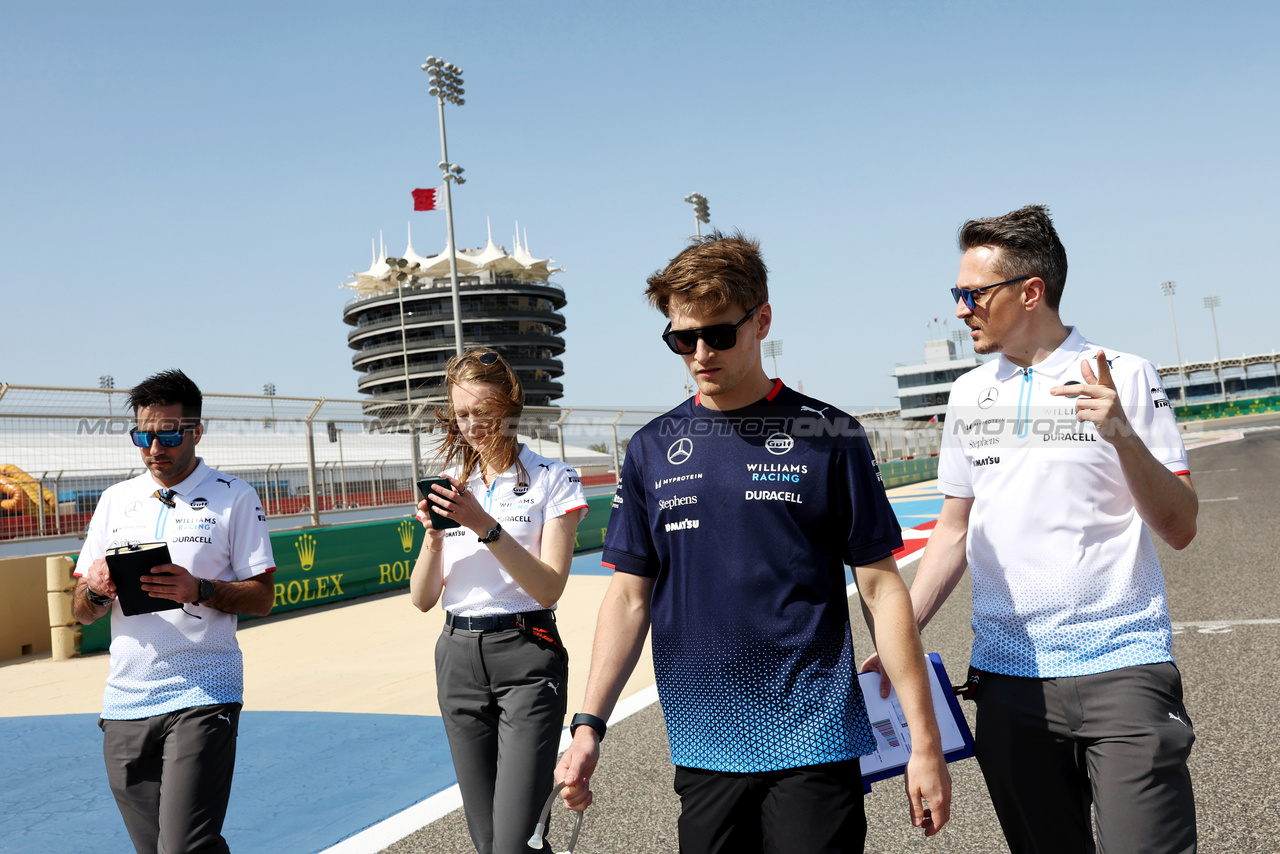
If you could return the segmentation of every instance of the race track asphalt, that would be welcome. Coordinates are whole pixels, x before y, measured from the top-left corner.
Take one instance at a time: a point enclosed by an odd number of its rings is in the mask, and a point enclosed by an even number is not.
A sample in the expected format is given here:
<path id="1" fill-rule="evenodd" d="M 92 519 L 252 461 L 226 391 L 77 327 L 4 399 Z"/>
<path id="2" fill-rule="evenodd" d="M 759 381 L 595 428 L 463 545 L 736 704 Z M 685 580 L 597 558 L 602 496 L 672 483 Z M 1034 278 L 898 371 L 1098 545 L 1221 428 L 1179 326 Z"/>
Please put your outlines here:
<path id="1" fill-rule="evenodd" d="M 1175 629 L 1174 653 L 1184 677 L 1187 707 L 1198 736 L 1190 763 L 1197 795 L 1201 853 L 1274 854 L 1280 850 L 1280 663 L 1280 587 L 1277 583 L 1277 486 L 1280 482 L 1280 430 L 1269 420 L 1247 425 L 1243 439 L 1190 450 L 1192 476 L 1201 499 L 1198 536 L 1189 547 L 1178 553 L 1159 542 Z M 673 774 L 660 710 L 655 704 L 611 728 L 600 767 L 593 780 L 598 800 L 588 813 L 577 849 L 581 854 L 676 852 L 678 804 L 671 788 Z M 979 854 L 1007 851 L 975 761 L 953 763 L 954 801 L 951 823 L 936 837 L 927 841 L 908 823 L 905 800 L 897 782 L 877 783 L 866 802 L 869 824 L 867 852 L 965 852 Z M 925 649 L 940 653 L 954 681 L 959 681 L 966 667 L 972 635 L 968 625 L 970 592 L 967 575 L 925 632 Z M 384 854 L 473 851 L 460 809 L 386 849 Z M 871 647 L 860 621 L 855 624 L 855 647 L 861 655 Z M 902 572 L 909 583 L 914 573 L 914 563 Z M 972 726 L 973 706 L 963 703 Z"/>

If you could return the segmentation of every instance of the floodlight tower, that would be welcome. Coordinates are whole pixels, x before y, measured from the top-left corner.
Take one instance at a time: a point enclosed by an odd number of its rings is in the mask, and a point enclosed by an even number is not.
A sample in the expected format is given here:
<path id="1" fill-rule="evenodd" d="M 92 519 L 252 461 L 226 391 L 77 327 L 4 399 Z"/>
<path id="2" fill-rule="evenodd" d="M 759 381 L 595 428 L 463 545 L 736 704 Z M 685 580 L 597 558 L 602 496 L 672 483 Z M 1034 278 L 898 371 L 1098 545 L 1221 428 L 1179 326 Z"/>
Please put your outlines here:
<path id="1" fill-rule="evenodd" d="M 1216 318 L 1215 309 L 1221 305 L 1220 297 L 1216 295 L 1203 297 L 1203 305 L 1210 310 L 1212 319 L 1215 339 L 1215 351 L 1217 359 L 1217 369 L 1223 402 L 1226 402 L 1225 380 L 1223 375 L 1218 334 L 1216 327 Z"/>
<path id="2" fill-rule="evenodd" d="M 783 341 L 780 339 L 766 340 L 763 344 L 762 351 L 762 355 L 773 359 L 774 376 L 778 377 L 776 358 L 783 354 Z"/>
<path id="3" fill-rule="evenodd" d="M 1175 345 L 1175 351 L 1178 361 L 1180 384 L 1180 404 L 1186 406 L 1186 378 L 1183 368 L 1183 363 L 1181 358 L 1176 327 L 1176 317 L 1174 313 L 1173 298 L 1176 288 L 1176 281 L 1166 281 L 1161 283 L 1161 292 L 1169 298 Z"/>
<path id="4" fill-rule="evenodd" d="M 449 248 L 452 297 L 452 307 L 454 315 L 455 352 L 460 355 L 463 351 L 463 337 L 451 197 L 451 183 L 464 184 L 466 180 L 461 176 L 465 169 L 448 161 L 445 126 L 444 105 L 446 100 L 458 106 L 465 105 L 462 70 L 453 64 L 430 55 L 421 68 L 429 74 L 430 87 L 427 94 L 437 97 L 442 155 L 439 167 L 442 171 Z"/>
<path id="5" fill-rule="evenodd" d="M 700 223 L 710 223 L 709 214 L 709 210 L 707 198 L 696 192 L 684 197 L 686 202 L 693 204 L 695 212 L 695 228 L 697 236 L 701 237 L 700 228 Z"/>

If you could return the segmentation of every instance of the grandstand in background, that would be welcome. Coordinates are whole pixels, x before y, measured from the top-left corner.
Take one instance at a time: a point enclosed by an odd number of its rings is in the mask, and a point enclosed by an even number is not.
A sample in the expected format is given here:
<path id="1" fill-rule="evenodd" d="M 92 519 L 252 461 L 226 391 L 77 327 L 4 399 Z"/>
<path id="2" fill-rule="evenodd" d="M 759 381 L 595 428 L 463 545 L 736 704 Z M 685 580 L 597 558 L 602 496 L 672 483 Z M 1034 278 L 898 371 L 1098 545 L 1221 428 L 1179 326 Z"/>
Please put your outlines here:
<path id="1" fill-rule="evenodd" d="M 414 250 L 410 236 L 403 258 L 414 273 L 402 284 L 396 284 L 393 267 L 398 259 L 389 258 L 384 245 L 374 256 L 370 268 L 342 286 L 356 290 L 357 295 L 344 306 L 343 321 L 352 327 L 347 336 L 360 393 L 371 398 L 365 409 L 370 415 L 393 406 L 402 410 L 406 399 L 425 404 L 444 402 L 442 387 L 445 364 L 456 353 L 448 245 L 437 255 L 423 257 Z M 493 242 L 491 233 L 485 246 L 479 249 L 456 251 L 464 343 L 468 346 L 489 346 L 499 351 L 521 378 L 528 406 L 551 407 L 564 395 L 562 386 L 565 320 L 561 312 L 567 302 L 562 288 L 549 277 L 560 270 L 551 259 L 535 259 L 528 250 L 528 241 L 517 235 L 513 254 Z"/>

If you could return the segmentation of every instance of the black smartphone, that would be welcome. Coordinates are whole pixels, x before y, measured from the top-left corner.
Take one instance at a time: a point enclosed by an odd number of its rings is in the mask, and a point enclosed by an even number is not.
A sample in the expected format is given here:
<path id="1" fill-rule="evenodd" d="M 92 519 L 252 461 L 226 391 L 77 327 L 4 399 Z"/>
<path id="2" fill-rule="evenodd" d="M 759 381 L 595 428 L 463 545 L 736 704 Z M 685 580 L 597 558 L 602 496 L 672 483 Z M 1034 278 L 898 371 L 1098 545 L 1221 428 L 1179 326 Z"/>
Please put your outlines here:
<path id="1" fill-rule="evenodd" d="M 433 529 L 438 530 L 460 527 L 460 522 L 441 516 L 437 512 L 437 505 L 428 499 L 427 503 L 429 515 Z M 432 486 L 437 484 L 448 490 L 453 490 L 452 485 L 448 479 L 443 477 L 436 477 L 423 479 L 418 482 L 418 487 L 425 500 L 429 494 L 433 494 Z"/>

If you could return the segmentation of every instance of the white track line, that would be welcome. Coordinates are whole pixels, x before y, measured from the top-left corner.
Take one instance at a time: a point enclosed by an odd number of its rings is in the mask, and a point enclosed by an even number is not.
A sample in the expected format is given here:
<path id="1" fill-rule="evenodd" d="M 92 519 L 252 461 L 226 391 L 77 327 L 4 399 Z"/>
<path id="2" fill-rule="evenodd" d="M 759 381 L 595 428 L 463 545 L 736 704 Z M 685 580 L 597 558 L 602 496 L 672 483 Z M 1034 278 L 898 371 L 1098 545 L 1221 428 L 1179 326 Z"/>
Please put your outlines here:
<path id="1" fill-rule="evenodd" d="M 1233 626 L 1262 625 L 1280 625 L 1280 619 L 1247 619 L 1245 620 L 1225 620 L 1190 622 L 1175 622 L 1170 625 L 1176 630 L 1228 627 Z"/>
<path id="2" fill-rule="evenodd" d="M 1198 499 L 1201 503 L 1238 500 L 1238 496 L 1231 496 L 1233 497 L 1216 498 Z"/>
<path id="3" fill-rule="evenodd" d="M 324 850 L 319 854 L 375 854 L 461 807 L 463 802 L 456 784 Z M 618 702 L 608 722 L 610 726 L 651 705 L 658 700 L 656 686 L 650 686 Z M 562 731 L 559 750 L 566 750 L 571 740 L 567 726 Z"/>

